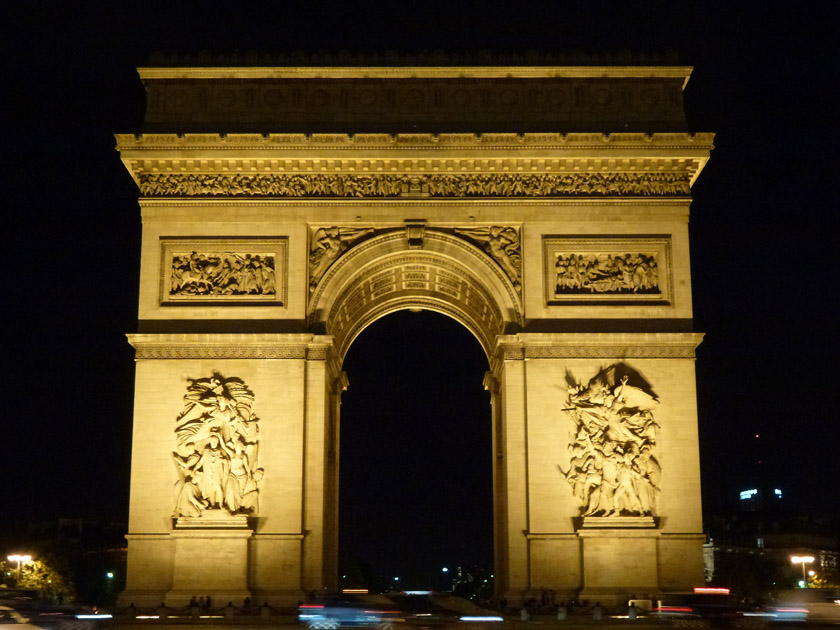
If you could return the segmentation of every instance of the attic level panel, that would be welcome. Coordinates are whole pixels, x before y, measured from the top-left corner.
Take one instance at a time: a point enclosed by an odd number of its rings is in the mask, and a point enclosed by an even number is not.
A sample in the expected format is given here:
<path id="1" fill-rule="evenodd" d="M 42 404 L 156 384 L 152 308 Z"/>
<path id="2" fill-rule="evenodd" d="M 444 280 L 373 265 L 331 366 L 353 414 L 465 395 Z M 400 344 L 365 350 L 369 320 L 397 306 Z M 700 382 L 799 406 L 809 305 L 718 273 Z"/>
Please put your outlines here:
<path id="1" fill-rule="evenodd" d="M 287 133 L 351 133 L 542 132 L 662 132 L 687 130 L 682 95 L 685 76 L 599 77 L 379 78 L 312 77 L 308 78 L 193 78 L 189 77 L 153 78 L 146 76 L 144 82 L 148 95 L 144 131 L 148 133 L 228 132 Z"/>

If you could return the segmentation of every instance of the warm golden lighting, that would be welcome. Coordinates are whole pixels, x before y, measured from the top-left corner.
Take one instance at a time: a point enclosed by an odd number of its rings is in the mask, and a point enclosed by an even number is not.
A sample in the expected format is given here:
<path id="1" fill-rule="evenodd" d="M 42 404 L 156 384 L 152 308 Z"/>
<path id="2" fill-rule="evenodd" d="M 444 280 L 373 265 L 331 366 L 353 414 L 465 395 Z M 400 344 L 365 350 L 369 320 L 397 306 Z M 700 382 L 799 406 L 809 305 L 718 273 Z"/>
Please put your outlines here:
<path id="1" fill-rule="evenodd" d="M 802 570 L 803 581 L 807 586 L 807 578 L 805 566 L 807 564 L 813 563 L 815 559 L 813 556 L 791 556 L 790 559 L 793 564 L 801 564 Z"/>
<path id="2" fill-rule="evenodd" d="M 19 583 L 21 578 L 21 568 L 22 564 L 28 564 L 32 559 L 30 555 L 13 554 L 8 556 L 7 555 L 7 559 L 12 562 L 17 562 L 17 583 Z"/>

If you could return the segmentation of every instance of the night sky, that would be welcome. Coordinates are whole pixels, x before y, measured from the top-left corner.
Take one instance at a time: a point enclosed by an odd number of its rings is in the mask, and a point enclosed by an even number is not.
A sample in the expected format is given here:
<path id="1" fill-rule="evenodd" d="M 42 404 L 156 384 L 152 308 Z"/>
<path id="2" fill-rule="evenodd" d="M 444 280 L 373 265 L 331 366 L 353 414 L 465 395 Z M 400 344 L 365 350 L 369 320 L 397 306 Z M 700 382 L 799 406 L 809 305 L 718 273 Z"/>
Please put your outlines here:
<path id="1" fill-rule="evenodd" d="M 335 3 L 270 4 L 228 3 L 222 12 L 209 4 L 116 2 L 101 10 L 68 3 L 33 3 L 0 16 L 5 44 L 3 185 L 4 299 L 3 475 L 0 484 L 0 522 L 10 531 L 31 520 L 78 516 L 126 520 L 128 506 L 134 358 L 124 334 L 136 331 L 140 225 L 137 189 L 118 159 L 113 133 L 139 132 L 145 95 L 136 71 L 154 51 L 177 52 L 401 51 L 504 52 L 676 52 L 695 69 L 685 94 L 691 130 L 717 132 L 712 158 L 695 186 L 690 225 L 696 330 L 707 333 L 696 360 L 705 509 L 718 510 L 758 476 L 783 489 L 794 508 L 838 514 L 838 431 L 837 274 L 837 104 L 831 98 L 838 16 L 790 3 L 614 3 Z M 455 322 L 427 313 L 400 313 L 369 327 L 352 346 L 345 365 L 351 384 L 343 403 L 342 544 L 390 573 L 416 562 L 490 563 L 491 527 L 489 399 L 480 382 L 487 363 L 476 340 Z M 369 544 L 392 532 L 382 547 Z"/>

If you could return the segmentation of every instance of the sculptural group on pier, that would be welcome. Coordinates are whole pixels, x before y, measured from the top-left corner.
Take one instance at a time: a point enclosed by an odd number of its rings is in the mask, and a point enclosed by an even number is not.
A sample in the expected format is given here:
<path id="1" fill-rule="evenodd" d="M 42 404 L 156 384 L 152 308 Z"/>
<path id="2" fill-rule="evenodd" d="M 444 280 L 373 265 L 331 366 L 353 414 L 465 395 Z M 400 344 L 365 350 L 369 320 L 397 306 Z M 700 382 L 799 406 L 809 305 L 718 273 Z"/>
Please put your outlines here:
<path id="1" fill-rule="evenodd" d="M 175 421 L 176 450 L 172 453 L 178 475 L 175 490 L 175 517 L 198 517 L 206 510 L 224 510 L 231 514 L 252 514 L 258 511 L 259 486 L 264 470 L 258 467 L 259 434 L 258 417 L 252 413 L 254 394 L 239 378 L 223 378 L 219 373 L 210 377 L 192 381 L 184 398 L 184 409 Z"/>
<path id="2" fill-rule="evenodd" d="M 655 454 L 659 425 L 652 414 L 659 400 L 641 374 L 620 362 L 603 369 L 584 386 L 567 371 L 568 397 L 564 411 L 571 416 L 575 426 L 569 443 L 570 465 L 568 470 L 559 469 L 572 488 L 582 516 L 649 516 L 654 514 L 657 495 L 660 491 L 661 467 Z"/>

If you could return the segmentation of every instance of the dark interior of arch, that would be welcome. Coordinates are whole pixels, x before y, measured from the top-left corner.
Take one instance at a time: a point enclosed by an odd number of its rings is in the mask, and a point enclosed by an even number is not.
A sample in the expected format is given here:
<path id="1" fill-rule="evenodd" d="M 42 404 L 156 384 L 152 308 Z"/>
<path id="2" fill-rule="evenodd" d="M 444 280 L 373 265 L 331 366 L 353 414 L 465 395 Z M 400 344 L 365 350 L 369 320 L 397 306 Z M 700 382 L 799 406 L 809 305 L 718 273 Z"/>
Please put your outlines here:
<path id="1" fill-rule="evenodd" d="M 351 345 L 343 366 L 351 385 L 342 397 L 339 496 L 340 586 L 377 589 L 441 589 L 449 586 L 458 566 L 482 580 L 492 574 L 492 470 L 490 397 L 481 384 L 488 362 L 478 341 L 463 325 L 448 317 L 428 311 L 412 312 L 403 310 L 387 315 L 366 328 Z"/>

